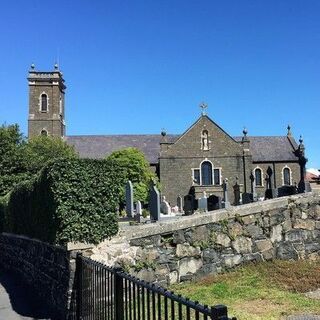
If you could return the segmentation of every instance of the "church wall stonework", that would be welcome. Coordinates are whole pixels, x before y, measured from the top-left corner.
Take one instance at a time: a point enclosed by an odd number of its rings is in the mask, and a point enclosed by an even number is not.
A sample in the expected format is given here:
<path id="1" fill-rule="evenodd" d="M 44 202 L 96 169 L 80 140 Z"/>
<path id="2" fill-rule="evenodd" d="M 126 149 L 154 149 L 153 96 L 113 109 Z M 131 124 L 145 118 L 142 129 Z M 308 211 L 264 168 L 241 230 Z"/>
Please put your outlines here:
<path id="1" fill-rule="evenodd" d="M 59 71 L 49 72 L 37 72 L 33 70 L 29 72 L 29 108 L 28 131 L 28 137 L 38 136 L 43 129 L 47 131 L 49 135 L 61 137 L 64 136 L 64 91 L 65 87 L 63 83 L 64 82 L 62 75 Z M 48 101 L 48 108 L 47 112 L 43 112 L 40 110 L 41 96 L 43 93 L 47 95 Z"/>
<path id="2" fill-rule="evenodd" d="M 239 180 L 238 183 L 244 185 L 244 165 L 243 156 L 244 152 L 241 143 L 237 142 L 214 123 L 207 116 L 202 116 L 194 126 L 193 126 L 172 145 L 161 151 L 159 160 L 160 172 L 160 179 L 162 187 L 162 192 L 171 204 L 175 204 L 178 195 L 184 196 L 188 193 L 190 188 L 194 185 L 192 180 L 192 168 L 199 168 L 202 162 L 206 160 L 211 162 L 214 168 L 221 168 L 221 181 L 227 178 L 229 186 L 229 201 L 234 202 L 233 190 L 232 187 L 236 181 L 237 176 Z M 246 188 L 249 188 L 248 178 L 252 169 L 252 164 L 251 155 L 247 154 L 245 163 L 246 170 Z M 223 192 L 222 186 L 206 186 L 207 194 L 214 193 L 215 195 L 222 196 Z M 208 138 L 209 150 L 203 150 L 201 142 L 201 134 L 205 129 L 208 133 Z"/>
<path id="3" fill-rule="evenodd" d="M 290 162 L 280 162 L 274 163 L 271 162 L 267 163 L 253 163 L 252 168 L 253 166 L 253 170 L 258 167 L 263 170 L 263 174 L 262 178 L 263 182 L 263 186 L 258 186 L 256 187 L 256 191 L 259 197 L 264 197 L 265 192 L 267 185 L 266 187 L 266 182 L 265 177 L 266 179 L 267 171 L 268 167 L 275 168 L 276 183 L 275 187 L 278 188 L 282 186 L 283 186 L 283 176 L 282 171 L 284 167 L 288 167 L 291 171 L 291 175 L 292 185 L 298 184 L 300 180 L 300 167 L 298 163 Z M 272 182 L 274 186 L 274 177 L 272 177 Z"/>

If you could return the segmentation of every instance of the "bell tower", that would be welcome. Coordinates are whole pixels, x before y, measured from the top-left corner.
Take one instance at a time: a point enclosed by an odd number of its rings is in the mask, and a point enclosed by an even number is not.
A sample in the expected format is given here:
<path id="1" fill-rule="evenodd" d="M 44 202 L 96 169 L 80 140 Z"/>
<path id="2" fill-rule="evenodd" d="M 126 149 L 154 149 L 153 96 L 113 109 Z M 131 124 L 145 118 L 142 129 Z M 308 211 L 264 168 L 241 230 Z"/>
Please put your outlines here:
<path id="1" fill-rule="evenodd" d="M 28 129 L 28 137 L 31 138 L 38 135 L 45 135 L 63 137 L 65 136 L 65 93 L 66 85 L 65 87 L 63 76 L 56 63 L 53 71 L 48 72 L 36 71 L 34 65 L 32 64 L 28 75 L 29 93 L 29 106 Z"/>

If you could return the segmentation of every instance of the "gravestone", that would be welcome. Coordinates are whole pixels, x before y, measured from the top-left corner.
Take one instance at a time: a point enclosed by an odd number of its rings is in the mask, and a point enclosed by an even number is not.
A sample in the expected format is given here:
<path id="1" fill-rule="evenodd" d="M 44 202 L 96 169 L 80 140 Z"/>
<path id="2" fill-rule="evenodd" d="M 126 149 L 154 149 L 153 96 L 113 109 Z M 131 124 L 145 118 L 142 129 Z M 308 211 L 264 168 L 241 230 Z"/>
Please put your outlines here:
<path id="1" fill-rule="evenodd" d="M 134 216 L 134 212 L 133 195 L 133 186 L 131 182 L 132 181 L 128 181 L 126 185 L 125 191 L 126 199 L 126 213 L 128 217 L 132 217 Z"/>
<path id="2" fill-rule="evenodd" d="M 171 208 L 169 204 L 166 200 L 166 199 L 164 195 L 161 203 L 160 206 L 160 212 L 164 214 L 171 214 Z"/>
<path id="3" fill-rule="evenodd" d="M 137 201 L 136 206 L 136 214 L 138 215 L 142 215 L 142 206 L 140 201 Z"/>
<path id="4" fill-rule="evenodd" d="M 181 196 L 179 195 L 177 198 L 177 204 L 179 212 L 183 212 L 183 201 Z"/>
<path id="5" fill-rule="evenodd" d="M 289 195 L 293 195 L 297 193 L 297 189 L 296 186 L 289 185 L 287 186 L 283 186 L 278 188 L 278 197 L 289 196 Z"/>
<path id="6" fill-rule="evenodd" d="M 222 207 L 222 202 L 221 197 L 216 196 L 214 195 L 210 195 L 207 200 L 208 207 L 208 211 L 212 211 L 214 210 L 221 209 Z"/>
<path id="7" fill-rule="evenodd" d="M 240 203 L 240 186 L 236 180 L 236 184 L 233 186 L 234 196 L 234 205 L 239 205 Z"/>
<path id="8" fill-rule="evenodd" d="M 190 194 L 184 196 L 184 209 L 185 215 L 190 215 L 194 213 L 195 207 L 195 199 L 194 195 Z"/>
<path id="9" fill-rule="evenodd" d="M 207 197 L 205 192 L 203 192 L 203 197 L 198 200 L 198 209 L 204 211 L 208 211 L 208 204 Z"/>
<path id="10" fill-rule="evenodd" d="M 252 203 L 254 198 L 252 193 L 243 193 L 242 196 L 242 204 L 245 204 Z"/>
<path id="11" fill-rule="evenodd" d="M 223 183 L 223 196 L 224 194 L 223 208 L 228 208 L 230 207 L 230 203 L 228 199 L 228 179 L 225 179 Z"/>
<path id="12" fill-rule="evenodd" d="M 150 213 L 150 218 L 152 222 L 154 222 L 159 221 L 160 217 L 160 195 L 155 185 L 153 185 L 150 190 L 150 201 L 149 205 Z"/>
<path id="13" fill-rule="evenodd" d="M 265 199 L 272 199 L 277 197 L 277 189 L 274 189 L 273 186 L 272 178 L 273 172 L 270 166 L 269 166 L 267 170 L 267 179 L 266 177 L 267 185 L 267 190 L 265 192 Z"/>
<path id="14" fill-rule="evenodd" d="M 253 196 L 253 201 L 256 201 L 257 197 L 256 190 L 256 186 L 255 177 L 252 171 L 250 176 L 251 186 L 251 192 Z"/>

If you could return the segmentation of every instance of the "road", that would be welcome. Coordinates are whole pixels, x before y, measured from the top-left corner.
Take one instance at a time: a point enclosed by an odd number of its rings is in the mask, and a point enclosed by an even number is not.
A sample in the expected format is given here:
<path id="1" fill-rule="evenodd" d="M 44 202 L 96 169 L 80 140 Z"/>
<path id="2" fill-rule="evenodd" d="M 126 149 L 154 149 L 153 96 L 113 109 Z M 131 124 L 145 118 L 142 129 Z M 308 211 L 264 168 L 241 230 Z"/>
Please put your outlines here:
<path id="1" fill-rule="evenodd" d="M 0 320 L 44 320 L 50 320 L 50 316 L 46 310 L 41 302 L 35 298 L 33 294 L 29 288 L 21 283 L 18 278 L 11 273 L 6 272 L 0 269 Z"/>

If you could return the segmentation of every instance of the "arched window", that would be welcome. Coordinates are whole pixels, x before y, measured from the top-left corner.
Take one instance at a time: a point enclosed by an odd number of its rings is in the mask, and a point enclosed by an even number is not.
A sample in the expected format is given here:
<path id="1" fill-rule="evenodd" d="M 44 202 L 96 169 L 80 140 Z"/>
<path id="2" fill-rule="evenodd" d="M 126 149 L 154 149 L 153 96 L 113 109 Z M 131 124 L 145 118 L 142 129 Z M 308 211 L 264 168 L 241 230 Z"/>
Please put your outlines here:
<path id="1" fill-rule="evenodd" d="M 283 170 L 283 184 L 286 185 L 291 185 L 291 173 L 289 168 L 287 167 L 286 166 Z"/>
<path id="2" fill-rule="evenodd" d="M 43 129 L 41 131 L 41 136 L 48 136 L 48 134 L 47 130 Z"/>
<path id="3" fill-rule="evenodd" d="M 202 185 L 212 185 L 212 164 L 208 161 L 203 161 L 201 165 L 201 175 Z"/>
<path id="4" fill-rule="evenodd" d="M 41 95 L 41 112 L 47 112 L 48 110 L 48 98 L 46 94 L 44 93 L 42 94 Z"/>
<path id="5" fill-rule="evenodd" d="M 260 168 L 256 168 L 255 171 L 255 185 L 258 186 L 262 186 L 262 172 Z"/>

